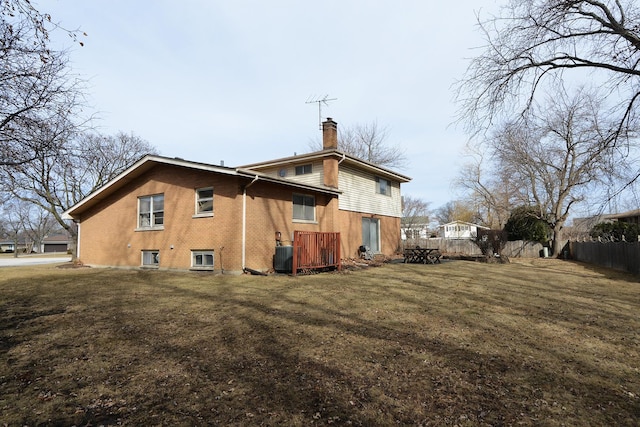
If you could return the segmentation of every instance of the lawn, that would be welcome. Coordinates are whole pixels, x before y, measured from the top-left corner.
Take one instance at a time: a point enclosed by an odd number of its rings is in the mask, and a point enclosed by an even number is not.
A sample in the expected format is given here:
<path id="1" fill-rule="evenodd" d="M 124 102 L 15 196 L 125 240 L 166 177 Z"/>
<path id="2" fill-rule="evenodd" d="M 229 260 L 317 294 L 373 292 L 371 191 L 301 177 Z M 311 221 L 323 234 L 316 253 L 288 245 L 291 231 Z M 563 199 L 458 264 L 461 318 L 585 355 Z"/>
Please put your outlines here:
<path id="1" fill-rule="evenodd" d="M 192 273 L 79 268 L 63 269 L 50 266 L 0 269 L 0 425 L 288 425 L 405 425 L 512 426 L 639 425 L 640 419 L 640 283 L 636 277 L 566 261 L 538 259 L 502 265 L 455 261 L 434 265 L 391 264 L 362 270 L 304 276 L 226 276 Z"/>

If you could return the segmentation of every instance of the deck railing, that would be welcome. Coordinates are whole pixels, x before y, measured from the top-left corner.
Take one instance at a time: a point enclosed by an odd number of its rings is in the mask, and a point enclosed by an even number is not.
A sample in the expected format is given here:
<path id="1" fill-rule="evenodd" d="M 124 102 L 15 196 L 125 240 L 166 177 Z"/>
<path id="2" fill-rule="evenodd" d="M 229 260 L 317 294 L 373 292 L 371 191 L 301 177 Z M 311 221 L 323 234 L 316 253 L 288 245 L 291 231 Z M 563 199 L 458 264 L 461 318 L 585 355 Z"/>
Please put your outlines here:
<path id="1" fill-rule="evenodd" d="M 293 261 L 292 272 L 295 276 L 299 270 L 309 270 L 333 267 L 340 271 L 341 267 L 340 244 L 340 233 L 336 232 L 316 232 L 294 231 L 293 252 Z"/>

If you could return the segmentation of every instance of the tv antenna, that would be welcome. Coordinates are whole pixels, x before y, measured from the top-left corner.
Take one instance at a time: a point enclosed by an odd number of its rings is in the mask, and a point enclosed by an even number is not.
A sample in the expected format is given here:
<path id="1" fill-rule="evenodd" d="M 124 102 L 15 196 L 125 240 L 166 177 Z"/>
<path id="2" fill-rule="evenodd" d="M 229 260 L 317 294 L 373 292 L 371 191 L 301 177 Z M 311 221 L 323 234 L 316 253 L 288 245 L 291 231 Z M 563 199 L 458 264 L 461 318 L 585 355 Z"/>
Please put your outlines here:
<path id="1" fill-rule="evenodd" d="M 318 105 L 319 117 L 319 129 L 322 130 L 322 105 L 328 106 L 328 102 L 333 101 L 338 99 L 336 98 L 328 98 L 328 95 L 323 96 L 322 98 L 318 97 L 309 97 L 305 103 L 308 104 L 317 103 Z"/>

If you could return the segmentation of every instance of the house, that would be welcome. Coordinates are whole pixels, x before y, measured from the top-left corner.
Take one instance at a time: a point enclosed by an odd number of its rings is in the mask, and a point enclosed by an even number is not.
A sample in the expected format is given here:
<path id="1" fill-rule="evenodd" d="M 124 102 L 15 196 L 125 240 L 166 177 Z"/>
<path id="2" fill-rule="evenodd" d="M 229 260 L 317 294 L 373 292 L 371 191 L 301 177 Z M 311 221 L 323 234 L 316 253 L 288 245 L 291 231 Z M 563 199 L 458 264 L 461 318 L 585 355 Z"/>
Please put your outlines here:
<path id="1" fill-rule="evenodd" d="M 605 214 L 600 214 L 589 217 L 577 218 L 574 219 L 572 224 L 576 231 L 583 234 L 588 235 L 595 226 L 600 223 L 625 222 L 625 223 L 640 224 L 640 210 L 632 210 L 621 213 Z"/>
<path id="2" fill-rule="evenodd" d="M 430 237 L 432 233 L 429 226 L 430 222 L 430 217 L 420 216 L 418 217 L 402 218 L 401 225 L 401 237 L 403 241 L 408 240 L 415 240 L 426 239 Z"/>
<path id="3" fill-rule="evenodd" d="M 240 272 L 246 269 L 265 271 L 272 269 L 277 246 L 292 245 L 295 231 L 340 233 L 340 253 L 343 258 L 358 256 L 360 246 L 366 245 L 375 253 L 392 255 L 399 246 L 401 209 L 400 184 L 410 181 L 408 177 L 348 155 L 337 149 L 337 123 L 329 118 L 323 124 L 323 150 L 234 168 L 158 156 L 145 156 L 114 179 L 66 211 L 63 218 L 74 220 L 78 225 L 78 258 L 87 265 L 179 269 L 196 269 L 231 272 Z"/>
<path id="4" fill-rule="evenodd" d="M 16 245 L 14 241 L 8 240 L 4 240 L 6 241 L 0 241 L 0 252 L 7 253 L 11 253 L 15 252 L 15 249 Z M 18 245 L 19 249 L 21 246 L 19 243 Z"/>
<path id="5" fill-rule="evenodd" d="M 16 245 L 18 253 L 27 253 L 31 252 L 32 248 L 32 243 L 23 237 L 19 237 L 17 241 L 11 239 L 7 240 L 0 241 L 0 253 L 12 253 L 16 252 Z"/>
<path id="6" fill-rule="evenodd" d="M 462 221 L 454 221 L 440 226 L 442 232 L 442 236 L 446 239 L 470 239 L 474 238 L 477 234 L 478 229 L 484 229 L 488 231 L 489 227 L 485 227 L 477 224 L 470 223 Z"/>
<path id="7" fill-rule="evenodd" d="M 68 249 L 69 239 L 68 233 L 64 232 L 58 232 L 46 236 L 42 241 L 40 252 L 43 253 L 66 253 Z"/>

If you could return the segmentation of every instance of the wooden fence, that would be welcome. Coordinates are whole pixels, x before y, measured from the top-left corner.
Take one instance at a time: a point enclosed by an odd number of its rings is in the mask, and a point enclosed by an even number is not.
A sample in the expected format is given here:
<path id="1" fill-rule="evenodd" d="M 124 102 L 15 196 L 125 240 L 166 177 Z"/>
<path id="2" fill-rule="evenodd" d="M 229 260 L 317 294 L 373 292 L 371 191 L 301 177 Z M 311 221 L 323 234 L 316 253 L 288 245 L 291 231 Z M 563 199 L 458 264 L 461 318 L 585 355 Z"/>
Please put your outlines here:
<path id="1" fill-rule="evenodd" d="M 340 240 L 340 233 L 334 232 L 316 232 L 294 231 L 293 252 L 293 259 L 292 274 L 296 275 L 299 270 L 309 270 L 333 267 L 340 271 L 341 267 Z"/>
<path id="2" fill-rule="evenodd" d="M 443 254 L 452 255 L 458 254 L 469 255 L 483 255 L 480 249 L 471 239 L 455 239 L 432 238 L 428 239 L 413 239 L 404 241 L 403 248 L 413 248 L 417 245 L 426 248 L 439 248 Z M 536 243 L 524 241 L 508 241 L 502 253 L 511 258 L 534 258 L 539 257 L 543 247 L 540 243 Z"/>
<path id="3" fill-rule="evenodd" d="M 576 260 L 605 267 L 628 272 L 635 274 L 640 274 L 640 242 L 579 242 L 573 241 L 569 243 L 569 253 L 570 257 Z"/>

